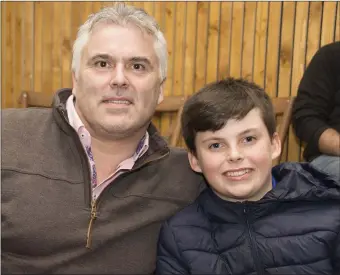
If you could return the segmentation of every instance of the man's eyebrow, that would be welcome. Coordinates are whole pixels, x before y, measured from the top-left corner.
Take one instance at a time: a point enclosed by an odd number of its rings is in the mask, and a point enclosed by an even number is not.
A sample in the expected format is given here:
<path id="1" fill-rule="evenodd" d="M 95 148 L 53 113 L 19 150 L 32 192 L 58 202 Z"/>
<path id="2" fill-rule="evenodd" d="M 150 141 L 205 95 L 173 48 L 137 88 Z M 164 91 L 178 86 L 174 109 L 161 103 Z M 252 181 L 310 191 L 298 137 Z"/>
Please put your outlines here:
<path id="1" fill-rule="evenodd" d="M 136 56 L 138 57 L 133 57 L 128 60 L 131 62 L 140 62 L 148 64 L 150 66 L 152 66 L 151 62 L 148 58 L 144 57 L 140 57 Z"/>
<path id="2" fill-rule="evenodd" d="M 88 60 L 94 60 L 99 59 L 108 60 L 112 58 L 107 54 L 97 54 L 95 55 L 89 58 L 91 59 Z"/>

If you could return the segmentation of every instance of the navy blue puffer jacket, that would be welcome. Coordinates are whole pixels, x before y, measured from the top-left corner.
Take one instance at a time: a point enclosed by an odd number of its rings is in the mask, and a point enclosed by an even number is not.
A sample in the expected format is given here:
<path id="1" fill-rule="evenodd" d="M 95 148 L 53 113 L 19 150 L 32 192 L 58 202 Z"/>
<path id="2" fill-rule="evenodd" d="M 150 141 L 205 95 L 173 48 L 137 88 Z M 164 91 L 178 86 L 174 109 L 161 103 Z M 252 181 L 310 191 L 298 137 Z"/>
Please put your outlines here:
<path id="1" fill-rule="evenodd" d="M 319 274 L 340 275 L 340 185 L 339 180 L 331 178 L 315 170 L 307 164 L 287 163 L 273 168 L 273 175 L 277 182 L 276 187 L 265 195 L 260 201 L 254 202 L 235 203 L 224 201 L 217 196 L 208 188 L 202 192 L 195 203 L 184 209 L 163 225 L 159 240 L 156 274 L 233 274 L 237 275 L 256 274 L 260 275 L 271 274 Z"/>

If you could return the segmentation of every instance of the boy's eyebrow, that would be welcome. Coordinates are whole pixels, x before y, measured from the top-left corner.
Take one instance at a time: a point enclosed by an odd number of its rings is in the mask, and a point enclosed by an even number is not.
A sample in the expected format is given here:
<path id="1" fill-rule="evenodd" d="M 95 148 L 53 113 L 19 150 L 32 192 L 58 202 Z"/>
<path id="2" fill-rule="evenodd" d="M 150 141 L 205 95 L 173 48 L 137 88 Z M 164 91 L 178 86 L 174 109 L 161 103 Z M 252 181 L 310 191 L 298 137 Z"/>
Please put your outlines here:
<path id="1" fill-rule="evenodd" d="M 223 138 L 215 137 L 209 137 L 204 139 L 203 138 L 202 143 L 203 143 L 215 141 L 219 141 L 224 140 Z"/>
<path id="2" fill-rule="evenodd" d="M 252 132 L 258 132 L 258 129 L 256 128 L 250 128 L 248 129 L 247 129 L 243 131 L 238 134 L 239 136 L 242 135 L 248 134 Z"/>
<path id="3" fill-rule="evenodd" d="M 216 136 L 212 136 L 214 137 L 209 137 L 202 140 L 202 143 L 210 142 L 215 141 L 219 141 L 224 140 L 224 138 Z M 248 129 L 247 129 L 237 134 L 237 136 L 240 136 L 255 132 L 258 132 L 258 129 L 256 128 L 250 128 Z"/>

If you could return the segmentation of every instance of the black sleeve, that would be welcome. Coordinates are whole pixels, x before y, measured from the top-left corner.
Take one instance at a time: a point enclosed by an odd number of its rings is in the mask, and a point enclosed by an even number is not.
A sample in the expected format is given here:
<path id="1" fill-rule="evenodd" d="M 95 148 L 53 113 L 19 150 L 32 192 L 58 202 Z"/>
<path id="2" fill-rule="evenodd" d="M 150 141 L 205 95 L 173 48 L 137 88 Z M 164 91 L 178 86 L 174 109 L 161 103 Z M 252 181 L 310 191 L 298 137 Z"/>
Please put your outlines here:
<path id="1" fill-rule="evenodd" d="M 294 103 L 292 117 L 292 123 L 296 136 L 306 143 L 310 151 L 319 152 L 318 143 L 320 136 L 326 129 L 331 127 L 328 124 L 328 118 L 334 106 L 334 101 L 336 90 L 336 79 L 335 64 L 333 64 L 339 60 L 334 60 L 333 53 L 333 48 L 328 45 L 319 49 L 312 59 L 307 67 L 299 85 L 297 96 Z"/>
<path id="2" fill-rule="evenodd" d="M 168 223 L 165 223 L 161 229 L 158 244 L 157 258 L 156 267 L 156 275 L 167 274 L 189 274 L 182 260 L 182 257 L 179 250 L 172 230 Z"/>

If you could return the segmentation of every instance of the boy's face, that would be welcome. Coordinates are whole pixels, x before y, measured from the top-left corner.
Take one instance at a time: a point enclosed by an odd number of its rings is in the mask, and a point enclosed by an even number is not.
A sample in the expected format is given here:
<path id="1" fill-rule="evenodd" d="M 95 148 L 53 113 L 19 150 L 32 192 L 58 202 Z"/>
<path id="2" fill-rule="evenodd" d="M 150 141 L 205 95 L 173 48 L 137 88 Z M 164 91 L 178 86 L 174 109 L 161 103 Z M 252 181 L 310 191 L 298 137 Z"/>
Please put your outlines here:
<path id="1" fill-rule="evenodd" d="M 272 187 L 272 180 L 271 176 L 272 160 L 279 156 L 281 152 L 280 140 L 276 132 L 271 139 L 261 116 L 259 109 L 253 109 L 241 120 L 230 119 L 224 127 L 215 132 L 209 131 L 197 133 L 195 142 L 197 155 L 189 154 L 189 159 L 192 169 L 197 172 L 202 172 L 213 190 L 217 195 L 223 199 L 231 201 L 255 201 L 261 199 Z"/>

